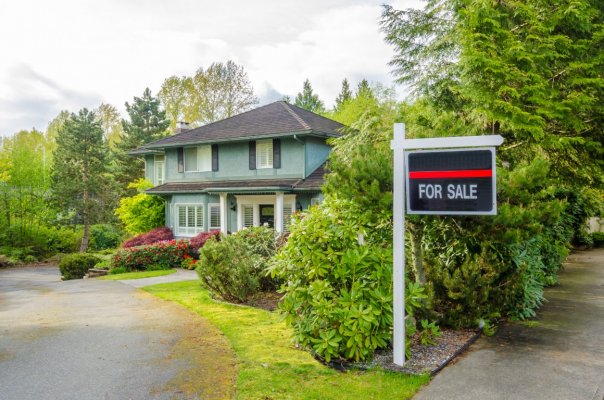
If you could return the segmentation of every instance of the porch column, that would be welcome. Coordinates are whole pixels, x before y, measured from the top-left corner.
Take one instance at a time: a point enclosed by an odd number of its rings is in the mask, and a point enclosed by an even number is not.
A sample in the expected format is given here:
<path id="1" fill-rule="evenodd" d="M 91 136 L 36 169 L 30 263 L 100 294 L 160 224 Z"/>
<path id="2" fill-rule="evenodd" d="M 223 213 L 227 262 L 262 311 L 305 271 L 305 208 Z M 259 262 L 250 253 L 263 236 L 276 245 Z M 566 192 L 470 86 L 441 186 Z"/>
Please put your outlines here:
<path id="1" fill-rule="evenodd" d="M 284 192 L 275 192 L 275 199 L 274 222 L 274 226 L 275 230 L 279 233 L 283 232 L 283 219 L 284 197 Z"/>
<path id="2" fill-rule="evenodd" d="M 219 200 L 220 210 L 220 232 L 226 235 L 228 231 L 228 210 L 229 212 L 227 201 L 227 193 L 219 193 L 220 201 Z"/>

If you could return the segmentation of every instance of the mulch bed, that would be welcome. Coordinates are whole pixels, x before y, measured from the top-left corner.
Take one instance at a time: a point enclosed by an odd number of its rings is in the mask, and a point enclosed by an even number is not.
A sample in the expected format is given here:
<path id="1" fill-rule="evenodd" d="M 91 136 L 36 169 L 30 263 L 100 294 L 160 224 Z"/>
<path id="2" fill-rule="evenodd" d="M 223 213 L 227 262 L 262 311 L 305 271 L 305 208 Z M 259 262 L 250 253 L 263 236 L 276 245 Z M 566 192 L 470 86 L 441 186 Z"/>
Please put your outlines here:
<path id="1" fill-rule="evenodd" d="M 284 295 L 279 293 L 273 292 L 260 292 L 251 300 L 246 304 L 250 306 L 263 309 L 269 311 L 273 311 L 277 309 L 278 304 L 283 296 Z"/>

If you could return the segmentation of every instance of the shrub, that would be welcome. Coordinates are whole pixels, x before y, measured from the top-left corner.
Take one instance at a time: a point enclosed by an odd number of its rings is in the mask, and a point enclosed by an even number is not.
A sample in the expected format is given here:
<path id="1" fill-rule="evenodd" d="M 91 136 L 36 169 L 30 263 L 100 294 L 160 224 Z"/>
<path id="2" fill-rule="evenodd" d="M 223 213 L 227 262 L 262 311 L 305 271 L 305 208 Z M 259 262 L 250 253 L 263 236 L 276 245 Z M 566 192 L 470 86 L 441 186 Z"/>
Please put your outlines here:
<path id="1" fill-rule="evenodd" d="M 125 197 L 120 200 L 120 204 L 115 213 L 124 225 L 127 232 L 131 234 L 140 234 L 165 224 L 165 206 L 164 201 L 160 197 L 146 194 L 144 191 L 154 186 L 150 181 L 142 178 L 129 184 L 127 188 L 132 188 L 137 190 L 139 193 L 131 197 Z"/>
<path id="2" fill-rule="evenodd" d="M 258 267 L 261 263 L 260 257 L 252 252 L 242 236 L 236 235 L 225 236 L 221 241 L 213 239 L 206 242 L 200 252 L 200 265 L 197 270 L 202 285 L 209 290 L 211 294 L 231 302 L 242 303 L 247 301 L 259 291 Z"/>
<path id="3" fill-rule="evenodd" d="M 279 308 L 286 314 L 286 322 L 293 327 L 295 340 L 304 347 L 328 361 L 334 358 L 360 360 L 369 359 L 377 348 L 385 348 L 391 340 L 392 316 L 392 249 L 387 243 L 389 226 L 380 229 L 382 221 L 370 222 L 373 217 L 352 202 L 328 196 L 320 206 L 311 208 L 301 216 L 294 217 L 290 227 L 290 238 L 271 263 L 272 274 L 282 279 L 284 296 Z"/>
<path id="4" fill-rule="evenodd" d="M 122 245 L 123 248 L 136 247 L 134 246 L 150 245 L 162 241 L 167 241 L 175 239 L 171 229 L 167 227 L 159 227 L 161 228 L 156 228 L 148 232 L 134 237 L 130 239 L 125 241 Z"/>
<path id="5" fill-rule="evenodd" d="M 92 225 L 90 229 L 90 238 L 89 249 L 95 251 L 118 248 L 122 240 L 122 232 L 116 227 L 109 224 L 99 224 L 97 225 Z"/>
<path id="6" fill-rule="evenodd" d="M 595 248 L 599 248 L 604 247 L 604 232 L 594 232 L 590 235 L 592 236 L 593 245 Z"/>
<path id="7" fill-rule="evenodd" d="M 216 240 L 220 240 L 221 232 L 218 230 L 212 230 L 214 231 L 202 232 L 190 239 L 190 243 L 191 249 L 197 251 L 204 246 L 207 241 L 212 238 L 215 238 Z"/>
<path id="8" fill-rule="evenodd" d="M 255 269 L 259 281 L 261 291 L 273 291 L 277 289 L 278 285 L 278 280 L 270 275 L 267 271 L 269 260 L 276 254 L 277 246 L 277 234 L 272 228 L 262 226 L 246 228 L 234 234 L 241 237 L 245 242 L 252 253 L 259 256 L 259 262 Z"/>
<path id="9" fill-rule="evenodd" d="M 198 267 L 198 263 L 197 260 L 190 256 L 186 255 L 185 254 L 184 258 L 181 263 L 181 268 L 189 270 L 194 270 Z"/>
<path id="10" fill-rule="evenodd" d="M 14 262 L 8 257 L 4 255 L 0 254 L 0 268 L 5 268 L 14 266 Z"/>
<path id="11" fill-rule="evenodd" d="M 89 269 L 102 260 L 100 258 L 90 254 L 82 253 L 75 253 L 67 255 L 60 260 L 59 267 L 64 280 L 79 279 L 83 278 Z"/>
<path id="12" fill-rule="evenodd" d="M 111 265 L 112 269 L 120 267 L 127 271 L 146 270 L 150 266 L 159 266 L 163 269 L 167 269 L 180 267 L 183 257 L 189 254 L 190 250 L 188 242 L 183 240 L 174 240 L 156 243 L 152 245 L 125 248 L 120 250 L 113 256 Z"/>

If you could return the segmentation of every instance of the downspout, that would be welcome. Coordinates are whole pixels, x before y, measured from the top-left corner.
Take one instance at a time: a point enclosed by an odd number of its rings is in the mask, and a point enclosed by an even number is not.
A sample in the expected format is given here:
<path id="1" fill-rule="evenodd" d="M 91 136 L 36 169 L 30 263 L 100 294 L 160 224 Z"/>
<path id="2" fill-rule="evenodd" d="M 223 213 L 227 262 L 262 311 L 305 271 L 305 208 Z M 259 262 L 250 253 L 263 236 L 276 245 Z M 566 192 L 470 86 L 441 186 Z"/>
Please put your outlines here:
<path id="1" fill-rule="evenodd" d="M 297 141 L 303 145 L 304 152 L 303 155 L 303 171 L 302 176 L 304 180 L 306 177 L 306 149 L 305 142 L 302 140 L 298 138 L 296 134 L 294 134 L 293 137 L 294 140 Z"/>

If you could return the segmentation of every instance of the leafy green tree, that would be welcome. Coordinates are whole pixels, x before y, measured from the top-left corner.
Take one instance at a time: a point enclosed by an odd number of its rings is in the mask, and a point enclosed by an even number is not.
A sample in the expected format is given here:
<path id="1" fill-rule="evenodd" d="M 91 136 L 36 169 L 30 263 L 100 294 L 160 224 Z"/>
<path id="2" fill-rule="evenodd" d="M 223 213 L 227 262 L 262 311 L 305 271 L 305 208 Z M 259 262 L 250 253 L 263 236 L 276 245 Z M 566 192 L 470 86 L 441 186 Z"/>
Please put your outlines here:
<path id="1" fill-rule="evenodd" d="M 55 204 L 65 211 L 74 210 L 80 218 L 84 227 L 84 233 L 80 248 L 80 252 L 85 252 L 88 247 L 90 225 L 101 219 L 105 210 L 110 184 L 110 178 L 107 173 L 107 162 L 108 150 L 103 139 L 103 131 L 94 113 L 86 109 L 82 109 L 77 114 L 73 114 L 67 119 L 59 130 L 56 138 L 57 146 L 54 157 L 52 171 L 52 187 Z"/>
<path id="2" fill-rule="evenodd" d="M 170 121 L 170 127 L 173 131 L 177 122 L 182 121 L 192 123 L 196 122 L 194 116 L 190 115 L 192 110 L 191 102 L 192 98 L 192 78 L 184 76 L 183 77 L 171 76 L 164 80 L 160 89 L 158 96 L 163 106 Z"/>
<path id="3" fill-rule="evenodd" d="M 113 105 L 102 103 L 94 112 L 102 127 L 105 142 L 109 145 L 110 148 L 114 148 L 121 139 L 123 135 L 123 127 L 119 112 Z"/>
<path id="4" fill-rule="evenodd" d="M 298 93 L 295 99 L 294 105 L 305 109 L 309 111 L 321 114 L 325 112 L 325 108 L 324 104 L 315 93 L 314 93 L 309 79 L 306 79 L 303 84 L 303 91 Z"/>
<path id="5" fill-rule="evenodd" d="M 156 98 L 152 96 L 151 91 L 147 88 L 144 92 L 142 97 L 135 97 L 132 104 L 126 103 L 126 108 L 129 115 L 129 120 L 123 120 L 122 123 L 124 131 L 122 139 L 117 144 L 114 150 L 114 172 L 115 178 L 120 188 L 123 193 L 132 193 L 126 189 L 129 183 L 134 181 L 143 177 L 144 173 L 144 161 L 139 157 L 132 157 L 127 153 L 145 144 L 165 137 L 168 133 L 167 129 L 170 123 L 166 116 L 166 113 L 160 107 L 160 101 Z"/>
<path id="6" fill-rule="evenodd" d="M 189 103 L 184 109 L 184 114 L 193 118 L 191 122 L 202 125 L 233 116 L 249 109 L 259 101 L 254 94 L 253 88 L 243 67 L 230 60 L 225 63 L 217 62 L 210 65 L 206 70 L 199 68 L 187 86 L 189 90 Z"/>
<path id="7" fill-rule="evenodd" d="M 129 188 L 135 189 L 137 194 L 130 197 L 125 197 L 120 200 L 119 206 L 115 211 L 116 215 L 124 225 L 126 231 L 131 234 L 135 235 L 147 232 L 153 229 L 164 225 L 165 217 L 165 207 L 164 202 L 160 197 L 146 194 L 145 190 L 154 186 L 149 180 L 140 179 L 129 184 Z"/>
<path id="8" fill-rule="evenodd" d="M 338 96 L 335 101 L 335 110 L 339 110 L 343 105 L 345 103 L 352 98 L 352 94 L 348 80 L 345 78 L 342 82 L 342 87 L 340 92 Z"/>

